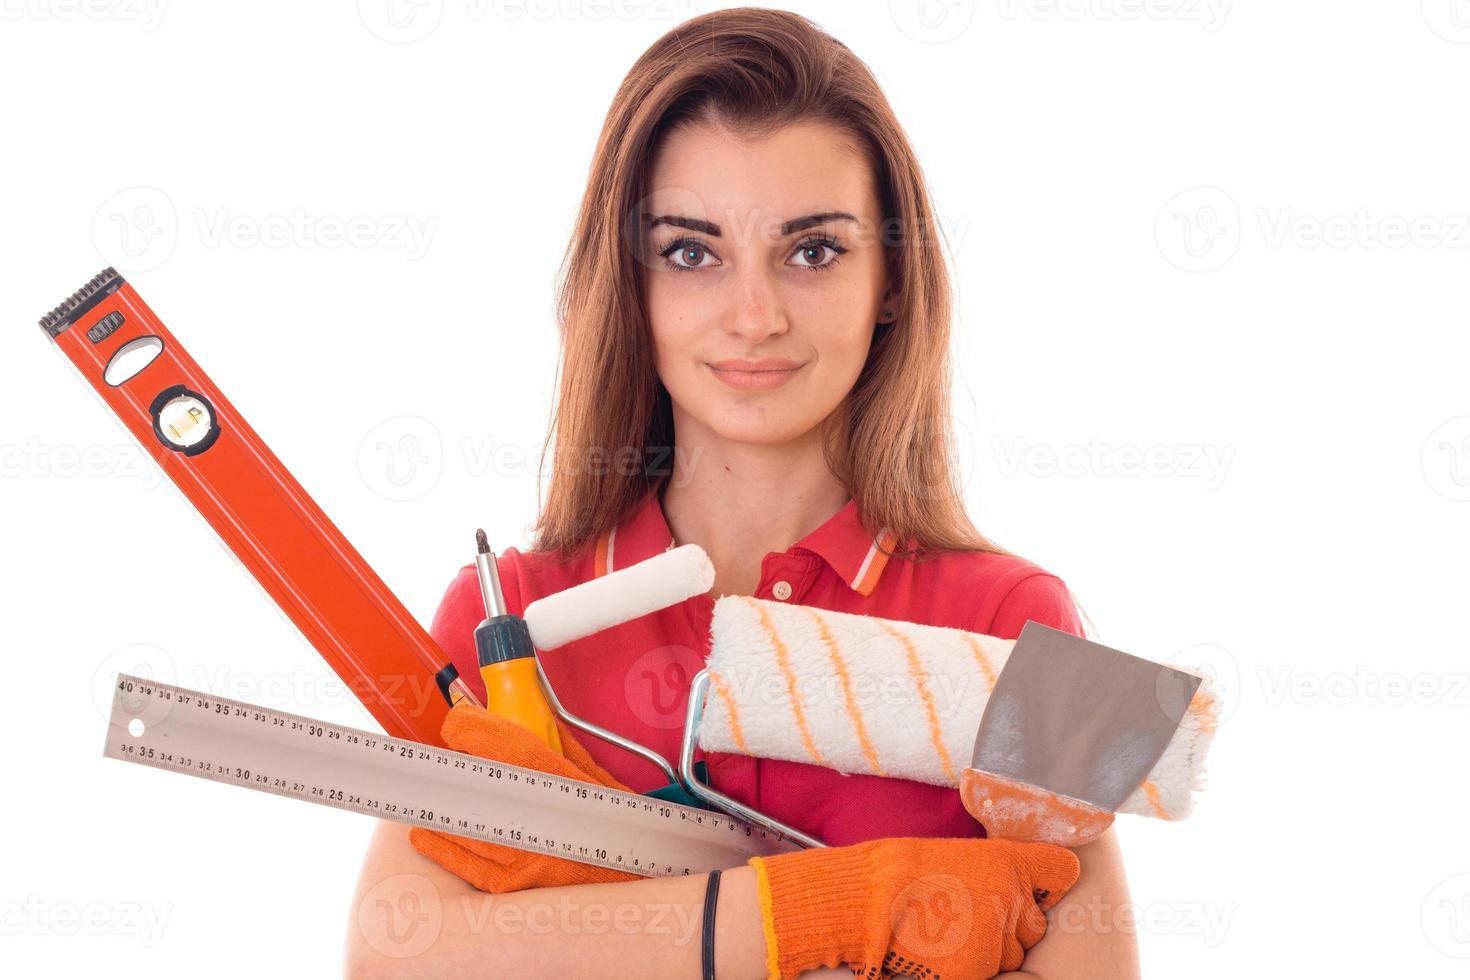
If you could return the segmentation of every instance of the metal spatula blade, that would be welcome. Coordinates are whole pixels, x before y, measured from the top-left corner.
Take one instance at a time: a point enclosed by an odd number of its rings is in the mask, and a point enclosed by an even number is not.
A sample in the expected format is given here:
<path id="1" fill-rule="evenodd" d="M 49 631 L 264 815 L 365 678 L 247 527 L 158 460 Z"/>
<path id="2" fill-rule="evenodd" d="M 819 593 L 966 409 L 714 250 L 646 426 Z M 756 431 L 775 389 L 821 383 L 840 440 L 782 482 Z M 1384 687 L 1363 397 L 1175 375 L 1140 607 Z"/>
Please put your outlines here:
<path id="1" fill-rule="evenodd" d="M 1201 678 L 1029 621 L 1017 640 L 989 698 L 977 735 L 971 765 L 961 784 L 970 811 L 993 835 L 1048 840 L 1076 845 L 1098 835 L 1111 823 L 1112 815 L 1146 778 L 1177 730 Z"/>

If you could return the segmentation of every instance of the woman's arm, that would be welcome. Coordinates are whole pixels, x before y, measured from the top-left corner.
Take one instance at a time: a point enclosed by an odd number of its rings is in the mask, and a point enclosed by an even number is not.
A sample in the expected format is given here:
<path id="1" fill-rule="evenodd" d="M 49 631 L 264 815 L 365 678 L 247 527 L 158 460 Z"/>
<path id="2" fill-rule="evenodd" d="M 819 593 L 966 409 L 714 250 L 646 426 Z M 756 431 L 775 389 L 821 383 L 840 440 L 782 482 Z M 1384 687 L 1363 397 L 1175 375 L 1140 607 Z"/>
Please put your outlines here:
<path id="1" fill-rule="evenodd" d="M 1048 934 L 1027 953 L 1022 970 L 1000 975 L 1004 978 L 1041 978 L 1045 980 L 1138 980 L 1140 973 L 1136 936 L 1121 852 L 1113 828 L 1092 843 L 1075 850 L 1080 864 L 1080 877 L 1069 892 L 1048 914 Z M 1084 631 L 1072 597 L 1063 581 L 1050 573 L 1030 574 L 1009 588 L 989 622 L 976 623 L 976 631 L 1004 637 L 1016 637 L 1026 622 L 1032 620 L 1082 637 Z"/>
<path id="2" fill-rule="evenodd" d="M 534 977 L 688 979 L 700 975 L 701 930 L 706 874 L 531 890 L 499 895 L 482 892 L 418 853 L 408 841 L 408 826 L 381 820 L 371 840 L 354 897 L 346 941 L 345 976 L 350 980 L 432 975 L 437 978 Z M 753 867 L 743 866 L 723 872 L 720 883 L 715 944 L 717 973 L 722 980 L 764 980 L 766 947 Z M 846 969 L 829 975 L 851 976 Z"/>
<path id="3" fill-rule="evenodd" d="M 998 980 L 1032 980 L 1139 980 L 1140 971 L 1135 929 L 1121 854 L 1114 829 L 1110 829 L 1092 843 L 1075 850 L 1080 864 L 1080 877 L 1067 894 L 1048 914 L 1048 930 L 1043 939 L 1026 954 L 1023 970 L 999 975 Z"/>

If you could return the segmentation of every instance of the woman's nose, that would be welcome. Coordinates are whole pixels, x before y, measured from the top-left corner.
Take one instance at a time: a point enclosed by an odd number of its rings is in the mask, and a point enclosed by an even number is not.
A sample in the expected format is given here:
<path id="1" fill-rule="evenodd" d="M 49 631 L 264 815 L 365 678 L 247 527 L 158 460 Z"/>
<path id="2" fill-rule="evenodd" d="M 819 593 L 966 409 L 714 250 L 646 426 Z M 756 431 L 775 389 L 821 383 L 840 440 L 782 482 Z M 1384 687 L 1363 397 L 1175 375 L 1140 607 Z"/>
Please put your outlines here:
<path id="1" fill-rule="evenodd" d="M 788 327 L 784 309 L 777 289 L 768 270 L 752 267 L 752 263 L 746 263 L 745 268 L 736 278 L 732 307 L 727 316 L 730 331 L 755 344 L 773 335 L 784 333 Z"/>

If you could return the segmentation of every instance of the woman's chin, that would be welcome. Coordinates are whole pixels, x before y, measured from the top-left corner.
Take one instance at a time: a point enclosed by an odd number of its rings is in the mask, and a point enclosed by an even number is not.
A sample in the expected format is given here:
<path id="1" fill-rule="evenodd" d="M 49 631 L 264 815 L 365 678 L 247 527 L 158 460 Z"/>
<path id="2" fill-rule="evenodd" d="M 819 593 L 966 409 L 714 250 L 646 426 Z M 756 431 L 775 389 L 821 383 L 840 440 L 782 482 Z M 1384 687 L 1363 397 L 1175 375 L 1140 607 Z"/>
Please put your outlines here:
<path id="1" fill-rule="evenodd" d="M 755 412 L 750 405 L 725 406 L 718 414 L 717 420 L 708 427 L 713 434 L 726 441 L 758 445 L 782 445 L 797 439 L 811 427 L 800 423 L 806 414 L 792 411 L 773 410 L 772 406 L 761 406 Z"/>

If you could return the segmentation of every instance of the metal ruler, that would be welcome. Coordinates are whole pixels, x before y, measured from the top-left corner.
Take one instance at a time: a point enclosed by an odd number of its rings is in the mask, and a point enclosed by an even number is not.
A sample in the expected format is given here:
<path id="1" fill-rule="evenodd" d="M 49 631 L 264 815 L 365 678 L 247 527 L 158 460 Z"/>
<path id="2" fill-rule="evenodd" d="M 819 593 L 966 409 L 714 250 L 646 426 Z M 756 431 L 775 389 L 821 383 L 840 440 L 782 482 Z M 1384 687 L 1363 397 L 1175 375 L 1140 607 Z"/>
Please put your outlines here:
<path id="1" fill-rule="evenodd" d="M 104 756 L 462 836 L 651 877 L 689 874 L 740 866 L 750 857 L 800 850 L 798 842 L 733 817 L 419 743 L 324 722 L 126 674 L 117 675 Z"/>

